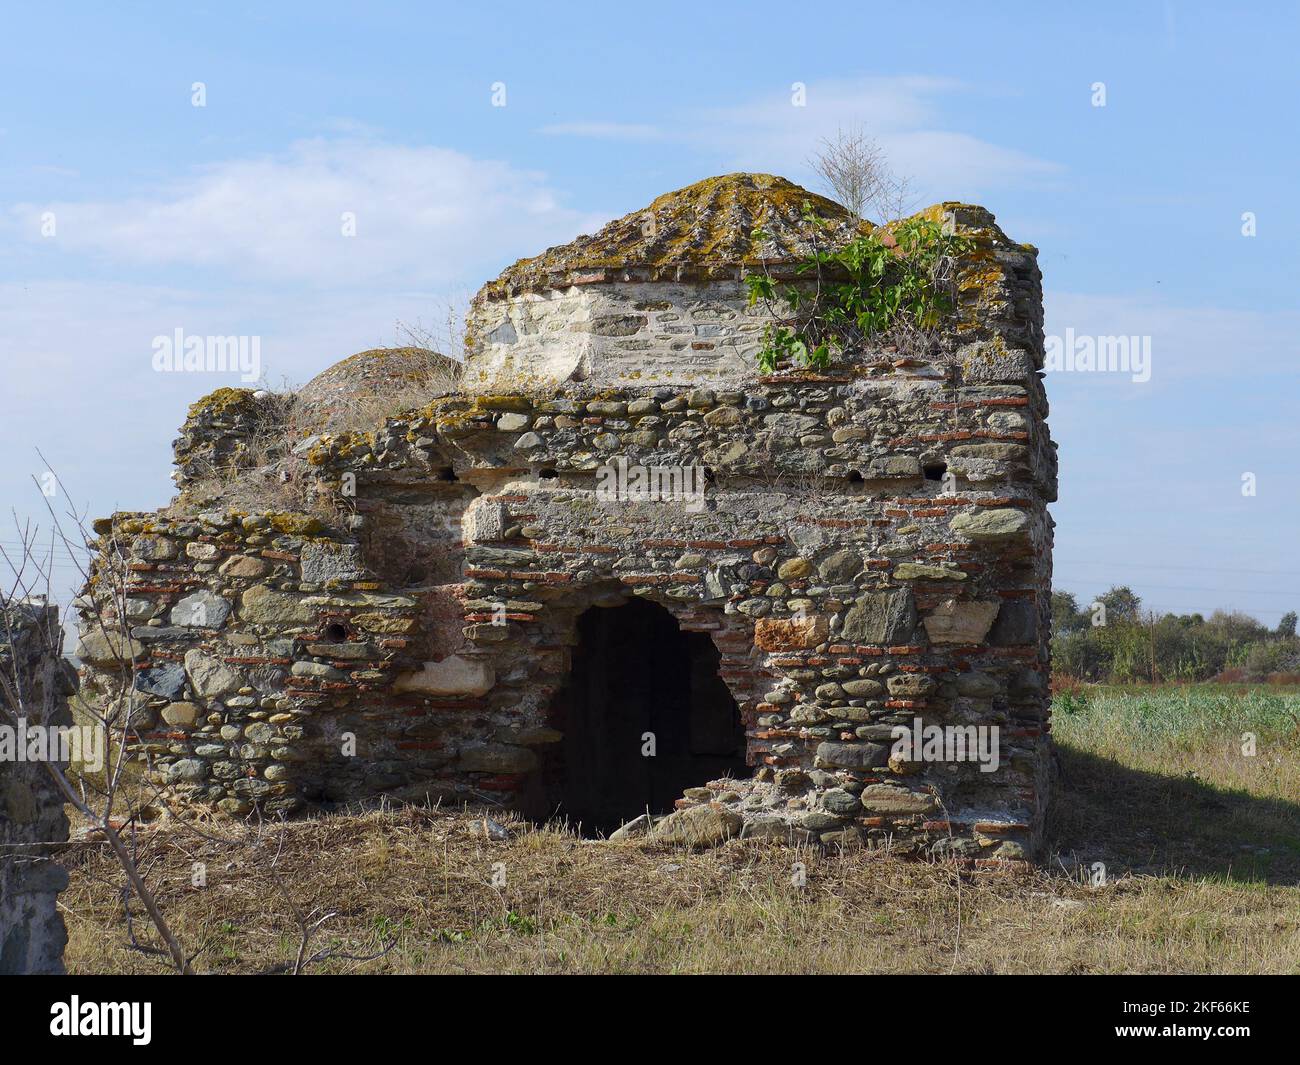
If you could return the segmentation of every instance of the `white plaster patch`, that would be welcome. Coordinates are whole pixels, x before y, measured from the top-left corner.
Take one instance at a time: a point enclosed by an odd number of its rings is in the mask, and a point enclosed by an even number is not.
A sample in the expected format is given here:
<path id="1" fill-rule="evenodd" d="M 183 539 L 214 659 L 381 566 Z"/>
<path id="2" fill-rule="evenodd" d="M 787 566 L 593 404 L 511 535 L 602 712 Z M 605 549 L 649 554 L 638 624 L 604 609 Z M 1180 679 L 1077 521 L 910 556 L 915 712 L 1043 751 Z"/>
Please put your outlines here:
<path id="1" fill-rule="evenodd" d="M 771 319 L 763 308 L 749 308 L 747 292 L 738 280 L 696 285 L 644 282 L 574 286 L 562 291 L 526 292 L 506 300 L 482 300 L 471 311 L 471 333 L 479 339 L 467 358 L 465 385 L 473 390 L 512 381 L 555 383 L 583 379 L 610 385 L 625 385 L 652 380 L 688 384 L 723 384 L 754 375 L 763 328 Z"/>
<path id="2" fill-rule="evenodd" d="M 481 695 L 490 690 L 495 682 L 494 670 L 488 662 L 452 655 L 439 661 L 426 661 L 420 670 L 400 675 L 394 682 L 394 690 L 398 692 L 413 692 L 436 695 L 451 694 Z"/>

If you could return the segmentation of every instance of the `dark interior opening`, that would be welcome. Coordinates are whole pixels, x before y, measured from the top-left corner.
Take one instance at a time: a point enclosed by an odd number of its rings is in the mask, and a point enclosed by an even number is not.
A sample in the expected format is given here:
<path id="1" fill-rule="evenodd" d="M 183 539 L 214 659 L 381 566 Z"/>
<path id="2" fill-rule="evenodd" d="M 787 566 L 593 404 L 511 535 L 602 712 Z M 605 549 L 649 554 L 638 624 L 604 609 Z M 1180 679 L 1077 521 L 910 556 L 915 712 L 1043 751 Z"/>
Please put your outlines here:
<path id="1" fill-rule="evenodd" d="M 339 643 L 343 642 L 347 639 L 348 633 L 346 627 L 340 623 L 335 622 L 326 625 L 322 631 L 321 636 L 323 641 L 329 643 Z"/>
<path id="2" fill-rule="evenodd" d="M 847 479 L 848 483 L 853 486 L 861 486 L 864 482 L 863 476 L 858 470 L 853 470 L 849 472 Z"/>
<path id="3" fill-rule="evenodd" d="M 591 608 L 578 619 L 578 643 L 573 652 L 571 675 L 554 698 L 551 710 L 552 725 L 565 734 L 545 780 L 550 814 L 566 819 L 586 835 L 606 834 L 643 813 L 667 814 L 683 790 L 724 776 L 747 777 L 744 729 L 736 703 L 718 673 L 720 656 L 708 634 L 682 631 L 667 609 L 636 598 L 616 608 Z M 647 733 L 654 733 L 654 756 L 643 755 Z"/>
<path id="4" fill-rule="evenodd" d="M 542 468 L 539 473 L 539 479 L 554 479 L 558 476 L 557 471 L 552 468 Z"/>
<path id="5" fill-rule="evenodd" d="M 447 465 L 438 468 L 435 473 L 435 479 L 445 482 L 456 482 L 458 479 L 452 466 Z"/>
<path id="6" fill-rule="evenodd" d="M 932 481 L 942 481 L 947 470 L 946 463 L 939 463 L 924 466 L 923 470 L 925 479 Z"/>

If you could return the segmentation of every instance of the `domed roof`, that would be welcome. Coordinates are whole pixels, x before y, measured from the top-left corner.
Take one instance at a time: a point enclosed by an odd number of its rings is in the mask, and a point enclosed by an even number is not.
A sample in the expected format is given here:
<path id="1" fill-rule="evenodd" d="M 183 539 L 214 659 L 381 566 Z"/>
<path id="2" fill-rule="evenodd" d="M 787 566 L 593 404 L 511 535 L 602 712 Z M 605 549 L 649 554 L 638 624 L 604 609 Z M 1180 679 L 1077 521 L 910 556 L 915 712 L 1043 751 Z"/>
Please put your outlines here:
<path id="1" fill-rule="evenodd" d="M 737 277 L 737 267 L 765 261 L 769 264 L 807 258 L 816 241 L 821 247 L 843 244 L 868 225 L 842 206 L 776 175 L 737 173 L 707 179 L 657 198 L 650 205 L 605 225 L 599 232 L 515 263 L 485 288 L 479 297 L 501 298 L 523 292 L 597 281 L 690 281 Z M 768 237 L 757 243 L 752 234 L 759 227 Z"/>
<path id="2" fill-rule="evenodd" d="M 373 348 L 357 353 L 336 363 L 312 379 L 298 392 L 294 418 L 302 425 L 321 430 L 340 428 L 353 419 L 355 412 L 379 399 L 426 391 L 431 396 L 439 390 L 453 389 L 460 372 L 460 364 L 455 360 L 428 349 L 416 347 Z"/>

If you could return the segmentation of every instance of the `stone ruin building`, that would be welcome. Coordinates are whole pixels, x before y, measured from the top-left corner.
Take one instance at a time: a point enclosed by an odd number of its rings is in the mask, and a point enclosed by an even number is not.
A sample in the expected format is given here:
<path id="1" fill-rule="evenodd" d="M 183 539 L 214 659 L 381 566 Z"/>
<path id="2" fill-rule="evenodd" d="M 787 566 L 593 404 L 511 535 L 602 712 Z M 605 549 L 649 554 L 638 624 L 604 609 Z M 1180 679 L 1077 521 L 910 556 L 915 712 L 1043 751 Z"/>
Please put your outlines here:
<path id="1" fill-rule="evenodd" d="M 42 763 L 18 756 L 17 746 L 27 726 L 56 727 L 71 724 L 67 697 L 75 691 L 75 677 L 61 654 L 63 634 L 57 620 L 57 608 L 41 603 L 0 598 L 0 726 L 12 731 L 0 745 L 0 975 L 63 973 L 63 952 L 67 937 L 63 919 L 57 908 L 57 894 L 67 886 L 68 875 L 55 856 L 68 837 L 69 828 L 59 788 Z"/>
<path id="2" fill-rule="evenodd" d="M 564 818 L 588 834 L 640 835 L 697 845 L 735 836 L 874 847 L 981 862 L 1025 859 L 1038 845 L 1048 788 L 1048 618 L 1056 453 L 1046 425 L 1040 279 L 1034 247 L 1011 242 L 982 207 L 945 202 L 922 213 L 969 240 L 957 264 L 955 307 L 923 351 L 864 350 L 828 369 L 760 374 L 755 359 L 773 311 L 749 304 L 743 276 L 758 265 L 787 278 L 811 250 L 871 229 L 837 205 L 774 176 L 732 174 L 674 192 L 588 236 L 512 265 L 472 301 L 463 366 L 421 349 L 380 349 L 347 359 L 305 387 L 296 400 L 226 387 L 193 404 L 175 449 L 179 497 L 160 513 L 119 513 L 97 523 L 99 576 L 117 566 L 128 582 L 115 642 L 91 631 L 81 647 L 83 689 L 95 701 L 121 698 L 113 658 L 133 658 L 139 758 L 170 793 L 238 816 L 306 810 L 377 797 L 501 804 L 538 819 Z M 895 747 L 895 726 L 997 729 L 997 767 Z M 403 391 L 446 373 L 445 393 L 402 409 Z"/>

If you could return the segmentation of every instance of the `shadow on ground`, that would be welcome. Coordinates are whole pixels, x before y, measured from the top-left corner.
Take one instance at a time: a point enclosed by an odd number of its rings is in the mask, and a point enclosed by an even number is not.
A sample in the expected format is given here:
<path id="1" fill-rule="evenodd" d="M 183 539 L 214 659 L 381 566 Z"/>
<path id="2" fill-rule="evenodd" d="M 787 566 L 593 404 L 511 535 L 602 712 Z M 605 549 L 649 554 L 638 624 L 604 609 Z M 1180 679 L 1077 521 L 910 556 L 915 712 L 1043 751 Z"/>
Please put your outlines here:
<path id="1" fill-rule="evenodd" d="M 1130 873 L 1219 878 L 1236 882 L 1292 886 L 1300 885 L 1300 805 L 1216 787 L 1189 776 L 1173 776 L 1139 770 L 1063 745 L 1058 745 L 1060 769 L 1048 825 L 1045 851 L 1052 865 L 1063 864 L 1071 871 L 1103 861 L 1109 877 Z"/>

